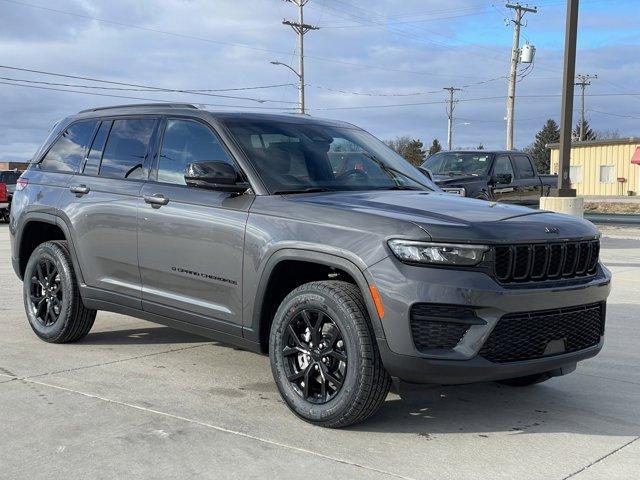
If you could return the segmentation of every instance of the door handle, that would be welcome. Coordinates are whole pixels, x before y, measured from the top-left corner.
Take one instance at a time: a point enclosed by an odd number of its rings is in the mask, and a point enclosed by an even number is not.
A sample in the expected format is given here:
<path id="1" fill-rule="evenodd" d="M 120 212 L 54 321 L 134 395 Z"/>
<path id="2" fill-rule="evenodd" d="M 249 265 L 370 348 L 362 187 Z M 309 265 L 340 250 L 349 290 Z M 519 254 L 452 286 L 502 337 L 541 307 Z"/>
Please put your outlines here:
<path id="1" fill-rule="evenodd" d="M 83 184 L 80 185 L 70 186 L 70 191 L 76 195 L 76 197 L 80 197 L 90 192 L 90 188 L 87 186 Z"/>
<path id="2" fill-rule="evenodd" d="M 154 208 L 158 208 L 169 203 L 169 198 L 168 198 L 161 194 L 155 194 L 153 195 L 147 195 L 143 196 L 145 203 L 150 204 Z"/>

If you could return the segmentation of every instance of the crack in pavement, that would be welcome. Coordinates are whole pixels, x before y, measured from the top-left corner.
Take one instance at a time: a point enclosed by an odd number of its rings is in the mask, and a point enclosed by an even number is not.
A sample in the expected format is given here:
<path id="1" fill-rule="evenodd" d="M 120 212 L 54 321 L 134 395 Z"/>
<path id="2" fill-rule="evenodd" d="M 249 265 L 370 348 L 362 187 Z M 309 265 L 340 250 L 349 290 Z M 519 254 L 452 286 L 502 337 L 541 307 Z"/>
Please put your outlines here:
<path id="1" fill-rule="evenodd" d="M 11 377 L 16 380 L 22 380 L 45 377 L 46 376 L 72 372 L 92 368 L 115 364 L 154 356 L 177 352 L 193 349 L 206 346 L 214 345 L 214 342 L 207 342 L 196 345 L 156 352 L 120 359 L 95 364 L 76 367 L 54 371 L 30 375 L 22 377 L 15 375 L 5 375 L 0 372 L 0 375 Z"/>
<path id="2" fill-rule="evenodd" d="M 567 476 L 561 480 L 567 480 L 574 477 L 579 474 L 609 457 L 614 454 L 620 451 L 631 444 L 640 439 L 640 436 L 636 436 L 635 438 L 617 448 L 603 456 L 595 460 L 587 465 Z"/>
<path id="3" fill-rule="evenodd" d="M 21 380 L 26 383 L 29 383 L 60 390 L 109 403 L 120 406 L 125 407 L 190 423 L 191 424 L 215 430 L 224 433 L 238 436 L 273 446 L 282 448 L 301 453 L 312 455 L 327 460 L 377 473 L 404 480 L 415 480 L 414 478 L 357 463 L 337 457 L 327 455 L 300 447 L 294 446 L 223 427 L 209 423 L 174 414 L 118 400 L 112 399 L 98 395 L 44 382 L 25 377 Z"/>
<path id="4" fill-rule="evenodd" d="M 580 372 L 576 372 L 577 375 L 581 375 L 590 377 L 603 379 L 612 381 L 625 383 L 640 386 L 640 382 L 636 382 L 628 380 L 620 379 L 616 378 L 597 375 L 584 373 Z"/>

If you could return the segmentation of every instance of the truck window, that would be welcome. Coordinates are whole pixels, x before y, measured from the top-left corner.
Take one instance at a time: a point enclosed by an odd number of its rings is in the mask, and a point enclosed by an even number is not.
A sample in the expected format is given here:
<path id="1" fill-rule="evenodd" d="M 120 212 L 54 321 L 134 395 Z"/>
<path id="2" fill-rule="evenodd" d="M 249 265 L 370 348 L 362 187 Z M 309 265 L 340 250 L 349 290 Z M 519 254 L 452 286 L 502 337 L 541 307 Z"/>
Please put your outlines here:
<path id="1" fill-rule="evenodd" d="M 114 121 L 105 148 L 101 165 L 99 171 L 100 176 L 123 179 L 142 179 L 144 175 L 144 166 L 148 146 L 156 123 L 156 119 L 120 119 Z"/>
<path id="2" fill-rule="evenodd" d="M 513 158 L 518 178 L 524 179 L 529 178 L 535 178 L 535 172 L 528 156 L 524 155 L 514 155 Z"/>
<path id="3" fill-rule="evenodd" d="M 6 185 L 15 185 L 22 172 L 3 172 L 1 173 L 0 174 L 0 183 L 4 183 Z"/>
<path id="4" fill-rule="evenodd" d="M 514 173 L 512 165 L 510 160 L 507 155 L 502 155 L 497 157 L 495 162 L 494 169 L 494 175 L 504 175 L 506 174 L 511 175 L 512 180 L 514 177 Z"/>
<path id="5" fill-rule="evenodd" d="M 96 120 L 77 122 L 66 129 L 49 150 L 43 159 L 40 163 L 40 168 L 44 170 L 63 172 L 75 172 L 84 158 L 86 150 L 88 147 L 97 122 Z"/>

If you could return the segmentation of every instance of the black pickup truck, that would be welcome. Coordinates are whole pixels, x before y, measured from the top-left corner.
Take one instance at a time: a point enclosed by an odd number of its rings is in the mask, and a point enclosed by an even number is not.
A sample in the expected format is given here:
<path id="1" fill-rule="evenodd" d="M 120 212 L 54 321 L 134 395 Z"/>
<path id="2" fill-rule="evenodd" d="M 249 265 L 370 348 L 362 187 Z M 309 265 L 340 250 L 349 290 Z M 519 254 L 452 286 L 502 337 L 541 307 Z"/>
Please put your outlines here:
<path id="1" fill-rule="evenodd" d="M 541 196 L 547 196 L 551 188 L 557 184 L 557 175 L 542 175 L 538 173 L 530 156 L 523 152 L 509 151 L 466 150 L 440 152 L 427 158 L 421 167 L 422 170 L 428 170 L 434 181 L 445 191 L 472 198 L 524 205 L 537 205 Z"/>

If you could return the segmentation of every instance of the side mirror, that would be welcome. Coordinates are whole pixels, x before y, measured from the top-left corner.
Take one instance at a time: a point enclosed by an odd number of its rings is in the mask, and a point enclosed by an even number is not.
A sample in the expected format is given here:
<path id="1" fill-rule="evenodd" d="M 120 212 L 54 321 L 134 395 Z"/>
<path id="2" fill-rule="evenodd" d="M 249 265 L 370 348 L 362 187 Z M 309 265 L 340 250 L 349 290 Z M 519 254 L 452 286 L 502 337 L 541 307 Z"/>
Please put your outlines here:
<path id="1" fill-rule="evenodd" d="M 236 193 L 242 193 L 251 187 L 248 183 L 239 180 L 239 174 L 231 165 L 226 162 L 216 161 L 205 161 L 188 164 L 185 177 L 185 181 L 188 186 L 213 190 Z"/>
<path id="2" fill-rule="evenodd" d="M 508 173 L 499 173 L 494 176 L 495 180 L 495 183 L 500 184 L 508 184 L 512 183 L 512 174 Z"/>
<path id="3" fill-rule="evenodd" d="M 424 167 L 420 166 L 416 168 L 418 168 L 421 172 L 422 173 L 433 182 L 434 181 L 432 172 L 428 169 Z"/>

